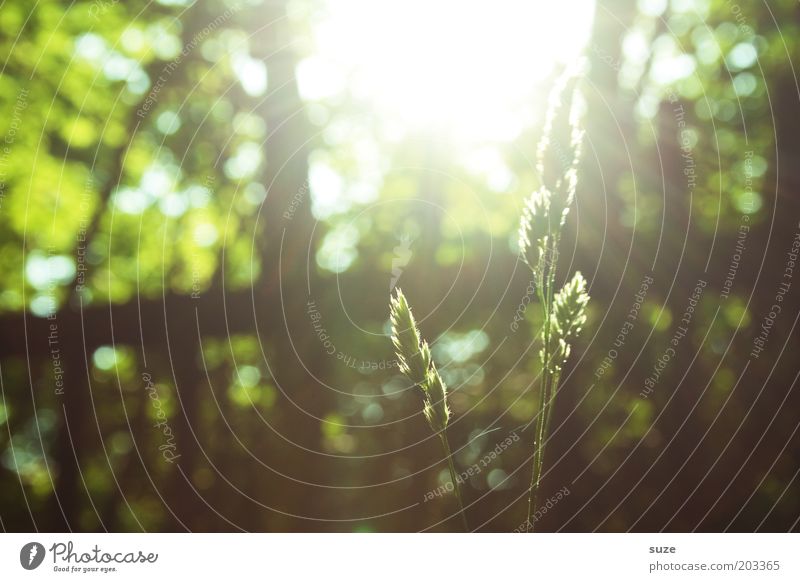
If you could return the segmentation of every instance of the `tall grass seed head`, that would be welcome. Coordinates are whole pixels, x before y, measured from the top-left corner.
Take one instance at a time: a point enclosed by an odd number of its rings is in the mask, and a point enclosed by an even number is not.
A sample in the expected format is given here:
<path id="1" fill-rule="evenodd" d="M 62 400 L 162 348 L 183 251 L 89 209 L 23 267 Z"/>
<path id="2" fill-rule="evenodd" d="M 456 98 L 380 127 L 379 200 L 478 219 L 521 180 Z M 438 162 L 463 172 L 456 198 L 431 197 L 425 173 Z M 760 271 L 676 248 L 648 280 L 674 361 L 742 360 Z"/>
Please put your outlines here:
<path id="1" fill-rule="evenodd" d="M 390 317 L 392 328 L 392 341 L 396 350 L 400 371 L 419 387 L 423 394 L 424 415 L 435 433 L 444 430 L 448 424 L 450 412 L 447 403 L 446 386 L 433 363 L 429 346 L 421 337 L 409 305 L 400 288 L 396 288 L 390 302 Z"/>
<path id="2" fill-rule="evenodd" d="M 568 343 L 571 339 L 577 337 L 586 321 L 586 307 L 589 300 L 589 296 L 586 290 L 586 281 L 578 270 L 570 281 L 569 280 L 555 296 L 552 317 L 552 326 L 555 338 Z"/>
<path id="3" fill-rule="evenodd" d="M 546 247 L 548 233 L 550 229 L 548 223 L 549 219 L 550 195 L 546 188 L 542 187 L 531 194 L 524 204 L 519 230 L 519 245 L 522 258 L 535 273 L 540 269 Z"/>
<path id="4" fill-rule="evenodd" d="M 542 135 L 537 154 L 537 167 L 543 184 L 552 194 L 551 211 L 555 226 L 562 226 L 574 198 L 577 181 L 577 168 L 580 157 L 583 137 L 582 118 L 586 107 L 577 86 L 580 68 L 576 66 L 567 70 L 559 79 L 549 97 L 549 104 Z"/>
<path id="5" fill-rule="evenodd" d="M 406 299 L 400 288 L 396 288 L 395 292 L 390 301 L 390 317 L 392 332 L 391 339 L 396 351 L 400 371 L 416 384 L 422 386 L 426 383 L 428 370 L 431 364 L 431 353 L 428 345 L 420 336 L 417 325 Z"/>
<path id="6" fill-rule="evenodd" d="M 424 414 L 430 425 L 436 433 L 445 429 L 449 421 L 450 412 L 446 398 L 447 394 L 446 387 L 434 364 L 428 371 L 428 376 L 424 393 Z"/>

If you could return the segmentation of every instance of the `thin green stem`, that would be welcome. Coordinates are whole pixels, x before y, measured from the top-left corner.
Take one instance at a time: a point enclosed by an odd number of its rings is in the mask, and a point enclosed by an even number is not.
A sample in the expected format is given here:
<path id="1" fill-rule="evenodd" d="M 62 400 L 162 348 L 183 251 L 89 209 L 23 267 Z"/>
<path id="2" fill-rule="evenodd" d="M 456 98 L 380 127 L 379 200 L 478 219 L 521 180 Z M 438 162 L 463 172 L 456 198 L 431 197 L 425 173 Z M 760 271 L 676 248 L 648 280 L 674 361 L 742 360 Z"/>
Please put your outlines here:
<path id="1" fill-rule="evenodd" d="M 552 367 L 553 346 L 550 345 L 551 338 L 549 337 L 552 318 L 552 308 L 555 289 L 556 266 L 557 260 L 557 251 L 560 240 L 560 232 L 556 232 L 553 236 L 553 245 L 552 252 L 551 267 L 548 273 L 549 277 L 548 288 L 548 307 L 549 315 L 547 329 L 548 335 L 546 348 L 548 356 L 548 364 L 547 368 L 548 382 L 546 389 L 546 396 L 544 408 L 545 412 L 544 428 L 543 432 L 545 436 L 549 433 L 549 421 L 552 409 L 552 405 L 557 389 L 560 373 L 553 373 Z M 539 470 L 541 474 L 541 465 Z"/>
<path id="2" fill-rule="evenodd" d="M 535 435 L 534 452 L 528 507 L 528 518 L 527 523 L 533 532 L 533 523 L 532 518 L 535 511 L 540 480 L 543 450 L 544 427 L 548 369 L 549 349 L 548 351 L 549 338 L 550 310 L 549 291 L 544 282 L 549 280 L 549 272 L 545 276 L 545 271 L 549 271 L 547 258 L 547 251 L 545 251 L 545 259 L 541 277 L 544 288 L 540 289 L 540 301 L 543 307 L 544 323 L 542 355 L 542 370 L 540 378 L 539 404 Z"/>
<path id="3" fill-rule="evenodd" d="M 552 357 L 551 340 L 551 326 L 556 266 L 556 256 L 559 239 L 559 233 L 552 233 L 552 225 L 549 223 L 548 241 L 542 273 L 542 281 L 548 281 L 540 294 L 545 319 L 544 326 L 542 369 L 538 417 L 537 422 L 536 439 L 528 507 L 528 518 L 527 523 L 531 532 L 534 530 L 533 516 L 536 510 L 538 494 L 542 474 L 545 440 L 549 426 L 549 418 L 552 401 L 555 391 L 552 384 L 551 361 Z"/>
<path id="4" fill-rule="evenodd" d="M 533 511 L 532 507 L 535 503 L 537 474 L 539 445 L 539 435 L 541 427 L 541 418 L 544 400 L 543 379 L 540 379 L 539 404 L 537 409 L 538 415 L 534 435 L 534 452 L 532 462 L 532 470 L 528 504 L 528 524 L 530 524 L 530 519 Z M 543 291 L 545 277 L 542 268 L 539 272 L 536 283 L 536 290 L 540 305 L 542 309 L 543 321 L 547 321 L 548 317 L 548 311 L 546 303 L 545 295 Z M 544 365 L 541 374 L 545 374 Z"/>
<path id="5" fill-rule="evenodd" d="M 542 437 L 544 429 L 545 386 L 543 381 L 540 391 L 540 401 L 536 429 L 535 446 L 528 507 L 528 523 L 532 532 L 533 528 L 532 516 L 535 511 L 538 489 L 541 473 L 541 459 L 543 452 L 543 444 Z"/>
<path id="6" fill-rule="evenodd" d="M 552 414 L 552 410 L 555 399 L 560 381 L 560 372 L 556 372 L 551 380 L 551 385 L 549 393 L 549 401 L 547 405 L 547 412 L 545 420 L 545 429 L 544 427 L 545 434 L 549 434 L 550 421 Z"/>
<path id="7" fill-rule="evenodd" d="M 450 447 L 447 435 L 444 429 L 440 434 L 444 448 L 446 453 L 451 480 L 454 486 L 454 492 L 458 503 L 461 519 L 465 532 L 470 532 L 466 516 L 460 489 L 460 485 L 457 476 L 453 460 L 453 456 Z"/>

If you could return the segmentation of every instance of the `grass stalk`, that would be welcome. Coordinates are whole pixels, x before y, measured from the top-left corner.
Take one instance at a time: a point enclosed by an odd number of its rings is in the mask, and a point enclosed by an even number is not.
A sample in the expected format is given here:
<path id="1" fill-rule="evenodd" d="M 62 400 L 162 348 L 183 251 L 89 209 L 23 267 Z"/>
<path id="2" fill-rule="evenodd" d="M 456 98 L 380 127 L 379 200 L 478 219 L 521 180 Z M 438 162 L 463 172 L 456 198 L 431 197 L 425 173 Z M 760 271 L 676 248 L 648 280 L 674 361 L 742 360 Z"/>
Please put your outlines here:
<path id="1" fill-rule="evenodd" d="M 465 532 L 469 530 L 453 456 L 446 431 L 450 415 L 450 411 L 447 401 L 447 388 L 432 359 L 431 351 L 426 341 L 422 339 L 408 302 L 400 289 L 396 288 L 394 296 L 390 299 L 390 317 L 392 328 L 392 342 L 395 348 L 400 371 L 421 390 L 423 398 L 423 412 L 433 432 L 439 436 L 447 459 L 448 467 L 458 505 L 458 510 Z"/>
<path id="2" fill-rule="evenodd" d="M 457 500 L 461 522 L 465 532 L 469 532 L 469 526 L 466 518 L 466 514 L 463 502 L 460 485 L 454 463 L 454 458 L 450 448 L 449 442 L 446 431 L 442 431 L 440 434 L 447 459 L 451 480 L 454 486 L 454 493 Z"/>
<path id="3" fill-rule="evenodd" d="M 571 71 L 558 82 L 552 95 L 545 125 L 545 134 L 539 146 L 537 168 L 542 179 L 542 185 L 526 202 L 520 226 L 520 249 L 523 260 L 530 268 L 537 283 L 537 295 L 542 308 L 543 322 L 539 332 L 541 369 L 539 387 L 539 405 L 536 418 L 533 458 L 526 525 L 528 531 L 533 531 L 539 491 L 542 479 L 545 449 L 555 398 L 559 388 L 562 367 L 569 357 L 571 340 L 577 337 L 586 318 L 585 311 L 588 300 L 585 281 L 578 271 L 557 293 L 555 288 L 560 235 L 575 194 L 577 165 L 583 135 L 578 124 L 579 100 L 574 99 L 577 77 Z M 568 151 L 566 156 L 564 144 L 568 146 Z"/>
<path id="4" fill-rule="evenodd" d="M 540 386 L 540 395 L 536 429 L 535 448 L 529 495 L 527 522 L 532 533 L 534 527 L 533 516 L 535 512 L 542 473 L 548 422 L 554 388 L 552 384 L 551 360 L 551 332 L 553 291 L 555 283 L 555 268 L 559 236 L 553 232 L 552 215 L 548 215 L 548 226 L 547 247 L 544 254 L 542 282 L 546 282 L 540 295 L 543 296 L 542 304 L 544 319 L 542 358 L 542 368 Z"/>

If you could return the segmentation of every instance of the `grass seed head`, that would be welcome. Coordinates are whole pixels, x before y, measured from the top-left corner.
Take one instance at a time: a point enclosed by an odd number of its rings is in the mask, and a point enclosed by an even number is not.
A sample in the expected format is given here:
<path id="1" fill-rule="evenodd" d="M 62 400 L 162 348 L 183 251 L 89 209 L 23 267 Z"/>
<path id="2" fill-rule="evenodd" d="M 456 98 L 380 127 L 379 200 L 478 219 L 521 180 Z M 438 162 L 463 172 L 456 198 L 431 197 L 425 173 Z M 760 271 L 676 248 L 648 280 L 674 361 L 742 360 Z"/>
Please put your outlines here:
<path id="1" fill-rule="evenodd" d="M 543 184 L 552 194 L 551 211 L 555 226 L 563 225 L 574 198 L 577 181 L 577 168 L 580 158 L 583 138 L 582 119 L 585 108 L 581 94 L 577 87 L 580 75 L 580 65 L 569 69 L 560 77 L 551 93 L 542 138 L 539 144 L 537 159 L 537 167 Z"/>
<path id="2" fill-rule="evenodd" d="M 400 288 L 396 288 L 395 292 L 390 301 L 390 318 L 392 329 L 392 341 L 396 351 L 400 371 L 416 384 L 421 386 L 426 382 L 428 369 L 431 363 L 431 353 L 428 345 L 420 336 L 417 325 L 406 299 Z"/>
<path id="3" fill-rule="evenodd" d="M 446 386 L 440 376 L 435 366 L 436 365 L 432 365 L 428 372 L 428 378 L 426 384 L 427 389 L 424 392 L 424 413 L 432 429 L 437 433 L 445 429 L 449 421 L 450 412 L 447 402 Z"/>
<path id="4" fill-rule="evenodd" d="M 399 364 L 400 371 L 420 388 L 423 394 L 424 414 L 434 432 L 439 432 L 445 429 L 448 423 L 450 413 L 447 403 L 446 386 L 433 363 L 429 346 L 421 337 L 411 310 L 405 297 L 400 288 L 396 288 L 390 302 L 390 318 L 392 329 L 392 338 Z"/>
<path id="5" fill-rule="evenodd" d="M 580 272 L 576 272 L 571 280 L 564 285 L 554 298 L 553 304 L 552 320 L 553 338 L 556 342 L 557 356 L 554 360 L 559 366 L 569 357 L 571 340 L 577 337 L 586 321 L 586 307 L 589 300 L 589 296 L 586 290 L 586 281 Z"/>
<path id="6" fill-rule="evenodd" d="M 519 230 L 519 245 L 522 258 L 534 273 L 538 272 L 544 257 L 549 229 L 548 220 L 550 201 L 550 193 L 543 187 L 538 190 L 534 191 L 524 204 Z"/>

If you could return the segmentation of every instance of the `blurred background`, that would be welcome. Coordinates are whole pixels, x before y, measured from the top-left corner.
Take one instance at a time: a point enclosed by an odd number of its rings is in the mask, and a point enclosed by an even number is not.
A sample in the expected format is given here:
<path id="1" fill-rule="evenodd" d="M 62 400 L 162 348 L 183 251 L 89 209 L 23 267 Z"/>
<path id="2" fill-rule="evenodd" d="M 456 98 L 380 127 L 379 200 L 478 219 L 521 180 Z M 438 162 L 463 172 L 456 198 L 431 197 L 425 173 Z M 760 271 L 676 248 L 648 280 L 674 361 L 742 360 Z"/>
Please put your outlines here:
<path id="1" fill-rule="evenodd" d="M 473 471 L 463 490 L 471 529 L 510 532 L 525 520 L 534 436 L 525 427 L 536 413 L 538 309 L 531 307 L 530 274 L 518 258 L 517 228 L 524 198 L 540 183 L 534 163 L 549 91 L 562 68 L 585 55 L 586 140 L 577 197 L 561 248 L 561 280 L 580 269 L 590 283 L 590 318 L 567 366 L 552 421 L 541 499 L 555 499 L 535 527 L 540 531 L 785 531 L 798 529 L 800 506 L 798 416 L 798 281 L 794 281 L 799 224 L 800 91 L 795 74 L 800 10 L 795 1 L 665 0 L 564 0 L 555 3 L 289 0 L 5 1 L 0 7 L 0 395 L 0 526 L 7 531 L 458 531 L 454 497 L 436 489 L 449 481 L 440 447 L 421 414 L 421 397 L 397 372 L 388 334 L 388 294 L 399 285 L 408 296 L 451 394 L 450 439 L 460 471 Z"/>

